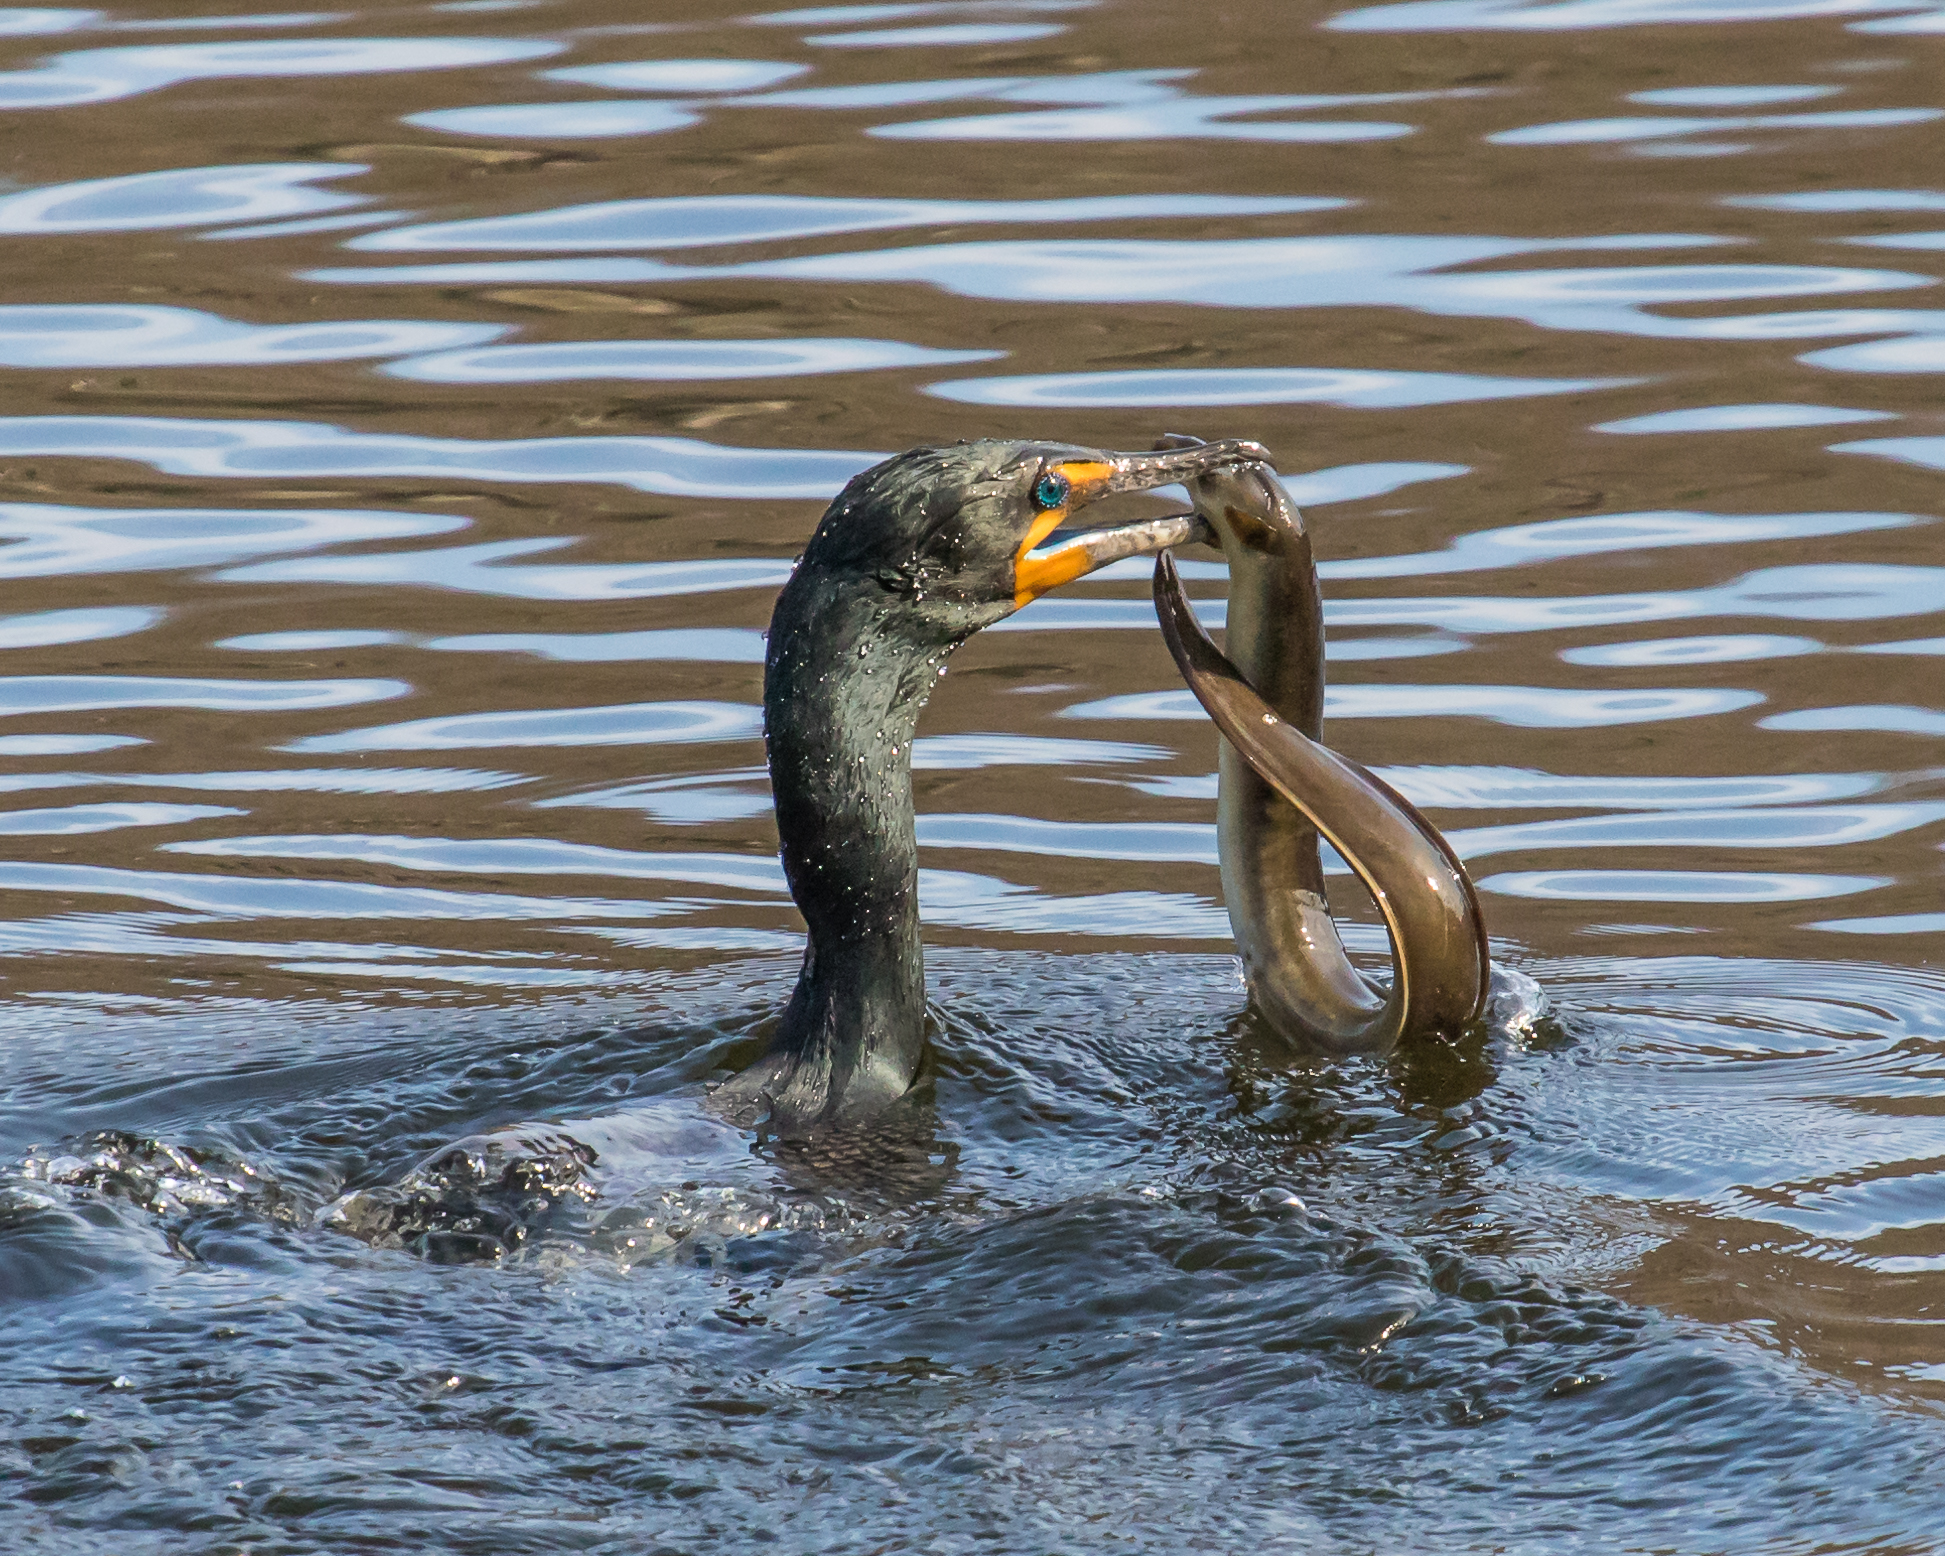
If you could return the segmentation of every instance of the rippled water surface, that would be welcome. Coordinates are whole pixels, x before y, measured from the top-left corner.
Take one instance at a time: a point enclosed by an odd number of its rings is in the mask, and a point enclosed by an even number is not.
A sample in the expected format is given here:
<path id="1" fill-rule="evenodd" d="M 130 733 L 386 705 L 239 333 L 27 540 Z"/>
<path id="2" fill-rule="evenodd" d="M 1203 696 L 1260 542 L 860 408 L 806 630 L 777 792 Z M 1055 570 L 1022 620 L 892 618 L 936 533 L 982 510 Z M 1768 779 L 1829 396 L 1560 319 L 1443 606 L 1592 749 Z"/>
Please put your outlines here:
<path id="1" fill-rule="evenodd" d="M 1945 12 L 1918 0 L 1420 0 L 1365 6 L 975 0 L 773 11 L 496 0 L 244 16 L 192 1 L 156 11 L 0 8 L 0 1522 L 9 1552 L 1289 1550 L 1933 1551 L 1945 1547 L 1945 863 L 1945 175 Z M 1330 737 L 1428 808 L 1472 864 L 1503 965 L 1539 980 L 1551 1013 L 1369 1064 L 1297 1058 L 1246 1018 L 1214 866 L 1215 741 L 1155 633 L 1143 562 L 1110 568 L 970 643 L 930 706 L 916 758 L 937 1066 L 927 1086 L 865 1136 L 796 1147 L 727 1130 L 698 1099 L 758 1049 L 792 982 L 800 931 L 776 862 L 758 702 L 768 608 L 825 499 L 884 452 L 974 434 L 1142 448 L 1166 430 L 1262 439 L 1313 521 L 1331 621 Z M 1202 552 L 1183 571 L 1218 624 L 1224 571 Z"/>

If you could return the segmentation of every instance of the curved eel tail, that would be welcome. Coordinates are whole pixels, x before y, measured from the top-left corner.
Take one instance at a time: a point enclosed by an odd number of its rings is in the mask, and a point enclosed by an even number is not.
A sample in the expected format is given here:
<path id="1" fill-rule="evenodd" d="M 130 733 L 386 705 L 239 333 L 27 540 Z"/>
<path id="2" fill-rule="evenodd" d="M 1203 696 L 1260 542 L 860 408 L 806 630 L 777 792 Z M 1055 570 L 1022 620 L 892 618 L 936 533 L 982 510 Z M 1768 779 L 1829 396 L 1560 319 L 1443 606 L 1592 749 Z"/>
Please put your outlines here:
<path id="1" fill-rule="evenodd" d="M 1395 977 L 1382 1003 L 1350 966 L 1320 894 L 1296 884 L 1286 892 L 1272 944 L 1240 945 L 1257 1003 L 1287 1034 L 1330 1052 L 1385 1052 L 1403 1037 L 1456 1030 L 1480 1018 L 1491 981 L 1488 944 L 1475 888 L 1449 843 L 1410 803 L 1368 770 L 1305 735 L 1279 716 L 1208 637 L 1189 606 L 1169 553 L 1158 555 L 1153 593 L 1165 640 L 1188 685 L 1242 761 L 1305 816 L 1356 872 L 1377 904 L 1389 931 Z"/>

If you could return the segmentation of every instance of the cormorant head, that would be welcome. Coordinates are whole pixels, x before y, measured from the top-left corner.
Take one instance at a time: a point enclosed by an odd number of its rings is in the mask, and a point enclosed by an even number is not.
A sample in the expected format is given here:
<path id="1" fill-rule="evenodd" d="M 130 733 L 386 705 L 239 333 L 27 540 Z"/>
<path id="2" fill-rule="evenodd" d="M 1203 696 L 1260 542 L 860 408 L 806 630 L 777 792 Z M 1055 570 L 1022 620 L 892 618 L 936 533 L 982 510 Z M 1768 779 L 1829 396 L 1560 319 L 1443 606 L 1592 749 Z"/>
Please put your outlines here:
<path id="1" fill-rule="evenodd" d="M 1153 452 L 1119 453 L 1056 443 L 983 440 L 909 451 L 864 471 L 850 482 L 825 514 L 805 551 L 798 574 L 865 584 L 901 599 L 910 610 L 901 610 L 923 638 L 955 642 L 1004 618 L 1039 595 L 1116 560 L 1201 537 L 1201 522 L 1189 514 L 1061 534 L 1060 527 L 1079 509 L 1100 497 L 1186 481 L 1226 465 L 1269 461 L 1267 451 L 1254 442 L 1227 440 Z"/>

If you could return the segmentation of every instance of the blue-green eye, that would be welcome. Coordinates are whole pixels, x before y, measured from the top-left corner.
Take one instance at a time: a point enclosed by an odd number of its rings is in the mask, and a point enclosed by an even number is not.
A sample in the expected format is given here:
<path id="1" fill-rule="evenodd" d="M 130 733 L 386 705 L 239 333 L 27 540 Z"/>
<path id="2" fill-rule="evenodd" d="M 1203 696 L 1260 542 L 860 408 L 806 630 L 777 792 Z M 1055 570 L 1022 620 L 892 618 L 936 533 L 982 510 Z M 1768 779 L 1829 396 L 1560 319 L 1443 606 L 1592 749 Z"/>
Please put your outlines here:
<path id="1" fill-rule="evenodd" d="M 1070 487 L 1068 479 L 1058 471 L 1049 471 L 1041 476 L 1033 490 L 1033 500 L 1036 506 L 1043 510 L 1051 510 L 1062 506 L 1068 498 Z"/>

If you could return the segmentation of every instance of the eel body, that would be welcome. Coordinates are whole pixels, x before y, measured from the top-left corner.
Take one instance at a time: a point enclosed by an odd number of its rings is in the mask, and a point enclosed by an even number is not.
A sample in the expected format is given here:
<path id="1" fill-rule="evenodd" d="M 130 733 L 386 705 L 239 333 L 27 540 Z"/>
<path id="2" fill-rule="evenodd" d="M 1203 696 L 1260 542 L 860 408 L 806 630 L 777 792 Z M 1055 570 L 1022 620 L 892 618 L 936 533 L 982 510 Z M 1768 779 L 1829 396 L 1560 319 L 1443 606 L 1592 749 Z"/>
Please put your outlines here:
<path id="1" fill-rule="evenodd" d="M 1262 1016 L 1296 1044 L 1330 1053 L 1382 1053 L 1405 1037 L 1460 1030 L 1481 1016 L 1492 979 L 1487 939 L 1475 889 L 1456 855 L 1438 830 L 1388 784 L 1321 743 L 1325 677 L 1322 603 L 1310 537 L 1300 513 L 1268 466 L 1238 464 L 1191 482 L 1193 502 L 1224 552 L 1230 574 L 1225 654 L 1196 622 L 1167 553 L 1158 558 L 1154 593 L 1164 635 L 1186 682 L 1220 729 L 1219 852 L 1225 901 L 1253 1003 Z M 1389 988 L 1376 988 L 1351 965 L 1329 911 L 1319 850 L 1320 833 L 1356 873 L 1376 903 L 1390 936 L 1394 974 Z"/>

